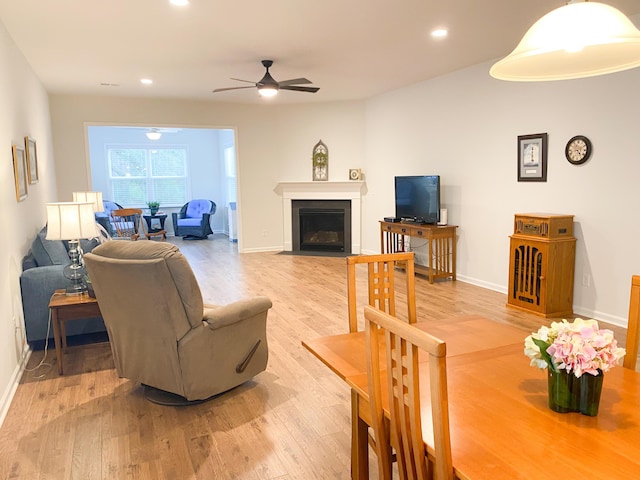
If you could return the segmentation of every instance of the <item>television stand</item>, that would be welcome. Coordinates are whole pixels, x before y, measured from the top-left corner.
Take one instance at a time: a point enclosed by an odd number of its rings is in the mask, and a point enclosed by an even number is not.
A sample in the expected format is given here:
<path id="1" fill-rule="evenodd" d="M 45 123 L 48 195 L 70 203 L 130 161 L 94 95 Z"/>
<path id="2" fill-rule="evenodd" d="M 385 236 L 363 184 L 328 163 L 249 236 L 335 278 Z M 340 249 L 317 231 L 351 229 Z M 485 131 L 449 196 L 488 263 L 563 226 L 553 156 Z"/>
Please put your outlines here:
<path id="1" fill-rule="evenodd" d="M 405 251 L 405 235 L 412 237 L 417 237 L 427 241 L 428 245 L 428 265 L 415 263 L 415 272 L 427 275 L 431 284 L 437 279 L 446 278 L 456 279 L 456 232 L 457 226 L 452 225 L 442 226 L 429 224 L 423 225 L 412 223 L 396 223 L 380 221 L 381 241 L 381 253 L 396 253 Z"/>

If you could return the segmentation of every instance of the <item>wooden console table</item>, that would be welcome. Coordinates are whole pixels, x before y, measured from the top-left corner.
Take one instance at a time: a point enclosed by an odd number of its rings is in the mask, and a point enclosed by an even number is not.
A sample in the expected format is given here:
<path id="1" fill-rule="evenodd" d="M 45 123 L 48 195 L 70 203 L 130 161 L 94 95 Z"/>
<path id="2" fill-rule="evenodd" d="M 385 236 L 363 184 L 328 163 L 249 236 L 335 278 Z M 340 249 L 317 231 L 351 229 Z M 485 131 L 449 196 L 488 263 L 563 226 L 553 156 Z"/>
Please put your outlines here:
<path id="1" fill-rule="evenodd" d="M 428 265 L 415 264 L 415 272 L 427 275 L 430 283 L 439 278 L 450 278 L 456 281 L 456 232 L 457 226 L 451 225 L 443 226 L 397 223 L 380 221 L 381 237 L 381 253 L 405 252 L 405 236 L 420 238 L 426 241 L 428 245 Z"/>

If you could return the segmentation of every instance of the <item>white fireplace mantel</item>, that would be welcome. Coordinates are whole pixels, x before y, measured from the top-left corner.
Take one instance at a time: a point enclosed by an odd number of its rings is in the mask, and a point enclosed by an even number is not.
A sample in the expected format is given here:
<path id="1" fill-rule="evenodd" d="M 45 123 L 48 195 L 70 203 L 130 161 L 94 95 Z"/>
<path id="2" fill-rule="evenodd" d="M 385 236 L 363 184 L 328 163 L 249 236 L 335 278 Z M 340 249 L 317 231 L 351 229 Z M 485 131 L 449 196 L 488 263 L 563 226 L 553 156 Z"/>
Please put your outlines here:
<path id="1" fill-rule="evenodd" d="M 351 200 L 351 230 L 352 238 L 351 253 L 359 254 L 361 250 L 361 197 L 366 191 L 366 185 L 364 181 L 331 182 L 327 181 L 315 181 L 311 182 L 278 182 L 275 191 L 282 196 L 283 202 L 284 246 L 284 251 L 292 251 L 293 247 L 292 236 L 292 200 Z"/>

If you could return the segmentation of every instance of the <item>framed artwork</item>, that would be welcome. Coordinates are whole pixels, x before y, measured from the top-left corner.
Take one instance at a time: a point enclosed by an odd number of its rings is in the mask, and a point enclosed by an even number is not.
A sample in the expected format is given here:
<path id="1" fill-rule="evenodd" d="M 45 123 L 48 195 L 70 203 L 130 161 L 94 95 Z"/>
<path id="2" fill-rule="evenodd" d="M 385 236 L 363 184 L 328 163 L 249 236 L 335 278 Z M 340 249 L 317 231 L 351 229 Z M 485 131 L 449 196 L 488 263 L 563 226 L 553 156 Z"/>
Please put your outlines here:
<path id="1" fill-rule="evenodd" d="M 547 178 L 547 145 L 548 133 L 540 133 L 538 134 L 526 135 L 518 136 L 518 181 L 527 181 L 546 182 Z"/>
<path id="2" fill-rule="evenodd" d="M 37 156 L 36 141 L 26 135 L 25 140 L 26 159 L 27 169 L 27 175 L 29 184 L 34 184 L 38 182 L 38 171 Z"/>
<path id="3" fill-rule="evenodd" d="M 25 148 L 14 145 L 13 144 L 12 151 L 16 196 L 17 201 L 19 202 L 23 200 L 27 197 L 27 177 Z"/>
<path id="4" fill-rule="evenodd" d="M 313 181 L 328 181 L 328 149 L 326 145 L 320 140 L 314 147 L 312 152 L 313 174 Z"/>

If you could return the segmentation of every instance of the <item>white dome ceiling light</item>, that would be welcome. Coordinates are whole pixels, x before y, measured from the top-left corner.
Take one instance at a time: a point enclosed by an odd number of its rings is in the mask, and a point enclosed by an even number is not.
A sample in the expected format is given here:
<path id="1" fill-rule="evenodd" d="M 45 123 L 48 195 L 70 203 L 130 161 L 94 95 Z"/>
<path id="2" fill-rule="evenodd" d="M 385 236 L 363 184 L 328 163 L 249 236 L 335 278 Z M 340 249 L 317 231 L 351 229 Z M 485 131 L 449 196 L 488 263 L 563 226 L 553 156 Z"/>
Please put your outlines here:
<path id="1" fill-rule="evenodd" d="M 146 135 L 149 140 L 158 140 L 161 138 L 162 134 L 162 133 L 157 130 L 159 129 L 153 128 L 148 132 L 146 132 Z"/>
<path id="2" fill-rule="evenodd" d="M 517 46 L 508 56 L 494 64 L 490 70 L 490 75 L 496 79 L 512 81 L 544 81 L 582 78 L 618 72 L 640 66 L 640 32 L 622 12 L 608 5 L 587 1 L 573 1 L 545 15 L 530 28 Z"/>

